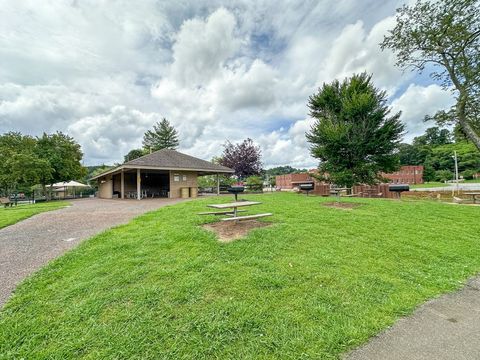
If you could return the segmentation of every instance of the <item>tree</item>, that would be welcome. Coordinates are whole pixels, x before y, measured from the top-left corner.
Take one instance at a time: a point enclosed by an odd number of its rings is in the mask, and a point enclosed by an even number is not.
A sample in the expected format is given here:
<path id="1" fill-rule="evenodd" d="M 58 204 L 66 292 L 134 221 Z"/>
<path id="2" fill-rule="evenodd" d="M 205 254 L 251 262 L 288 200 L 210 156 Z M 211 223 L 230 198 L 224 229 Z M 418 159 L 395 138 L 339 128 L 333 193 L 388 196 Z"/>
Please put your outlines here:
<path id="1" fill-rule="evenodd" d="M 413 143 L 415 145 L 429 145 L 433 146 L 449 144 L 452 143 L 452 135 L 448 129 L 441 129 L 437 127 L 433 127 L 426 129 L 425 134 L 414 138 Z"/>
<path id="2" fill-rule="evenodd" d="M 418 0 L 413 6 L 405 5 L 397 10 L 396 25 L 384 39 L 381 45 L 382 49 L 390 48 L 397 55 L 397 65 L 402 68 L 416 70 L 420 73 L 427 69 L 433 79 L 439 81 L 445 90 L 453 89 L 456 99 L 456 103 L 449 111 L 440 111 L 432 117 L 426 118 L 436 120 L 438 124 L 452 123 L 459 124 L 469 140 L 480 150 L 480 33 L 479 0 L 446 0 L 424 1 Z"/>
<path id="3" fill-rule="evenodd" d="M 397 169 L 399 164 L 398 156 L 396 151 L 405 126 L 399 121 L 400 113 L 389 116 L 390 110 L 386 105 L 387 100 L 386 93 L 375 88 L 369 75 L 363 73 L 344 80 L 341 84 L 337 79 L 330 84 L 324 84 L 318 92 L 309 98 L 310 115 L 317 120 L 306 135 L 311 145 L 311 155 L 320 160 L 319 173 L 328 173 L 331 181 L 338 185 L 350 187 L 357 183 L 364 183 L 371 184 L 377 181 L 381 172 L 388 173 Z"/>
<path id="4" fill-rule="evenodd" d="M 153 130 L 149 130 L 144 134 L 143 143 L 144 150 L 147 152 L 155 151 L 163 149 L 175 149 L 179 146 L 178 133 L 176 130 L 169 122 L 166 118 L 163 118 L 161 122 L 158 122 L 153 126 Z"/>
<path id="5" fill-rule="evenodd" d="M 19 187 L 24 187 L 28 188 L 37 183 L 42 175 L 49 175 L 49 169 L 46 165 L 44 160 L 40 159 L 35 152 L 36 143 L 36 139 L 30 136 L 26 136 L 16 132 L 9 132 L 0 136 L 0 192 L 7 196 L 13 192 L 17 191 Z"/>
<path id="6" fill-rule="evenodd" d="M 262 169 L 261 156 L 261 152 L 259 147 L 254 145 L 252 139 L 248 138 L 241 143 L 235 145 L 228 141 L 224 145 L 224 149 L 220 161 L 221 165 L 231 168 L 235 171 L 235 175 L 240 179 L 254 175 L 259 175 Z"/>
<path id="7" fill-rule="evenodd" d="M 138 158 L 145 155 L 147 153 L 142 149 L 131 149 L 124 157 L 124 162 L 127 162 Z"/>
<path id="8" fill-rule="evenodd" d="M 245 182 L 246 185 L 250 191 L 260 191 L 260 193 L 263 189 L 263 180 L 261 177 L 257 176 L 251 176 L 247 178 Z"/>
<path id="9" fill-rule="evenodd" d="M 445 182 L 453 179 L 454 177 L 454 175 L 452 171 L 446 170 L 437 170 L 435 173 L 435 180 L 439 182 Z"/>
<path id="10" fill-rule="evenodd" d="M 44 160 L 44 169 L 42 169 L 42 174 L 39 181 L 48 199 L 50 194 L 46 190 L 46 186 L 61 181 L 68 181 L 80 178 L 85 175 L 86 169 L 80 164 L 83 156 L 80 145 L 71 137 L 60 132 L 53 134 L 48 134 L 44 133 L 41 137 L 37 138 L 37 144 L 35 152 L 40 159 Z"/>
<path id="11" fill-rule="evenodd" d="M 288 165 L 286 166 L 280 166 L 272 168 L 265 170 L 265 174 L 269 176 L 283 175 L 288 174 L 300 173 L 304 173 L 308 171 L 307 169 L 298 169 Z"/>

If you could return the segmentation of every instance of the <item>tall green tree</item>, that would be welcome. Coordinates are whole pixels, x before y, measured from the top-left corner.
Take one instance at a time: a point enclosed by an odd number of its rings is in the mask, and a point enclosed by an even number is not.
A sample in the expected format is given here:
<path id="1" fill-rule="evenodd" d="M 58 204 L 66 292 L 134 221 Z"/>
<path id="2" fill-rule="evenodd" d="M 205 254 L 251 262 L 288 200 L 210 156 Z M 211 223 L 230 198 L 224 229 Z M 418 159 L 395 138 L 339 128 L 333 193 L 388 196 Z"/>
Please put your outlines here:
<path id="1" fill-rule="evenodd" d="M 51 194 L 47 191 L 47 185 L 51 185 L 57 182 L 64 181 L 68 181 L 80 178 L 86 174 L 86 170 L 81 163 L 83 156 L 80 145 L 71 137 L 60 132 L 53 134 L 44 134 L 37 139 L 36 153 L 39 158 L 44 160 L 45 168 L 40 179 L 40 183 L 45 193 L 49 199 Z"/>
<path id="2" fill-rule="evenodd" d="M 35 151 L 37 142 L 35 138 L 16 132 L 9 132 L 0 136 L 0 191 L 5 197 L 17 191 L 19 187 L 29 187 L 38 182 L 41 177 L 45 175 L 49 175 L 49 169 L 46 165 L 45 161 L 38 156 Z"/>
<path id="3" fill-rule="evenodd" d="M 397 65 L 402 68 L 415 70 L 419 72 L 428 71 L 433 79 L 438 80 L 446 91 L 453 90 L 456 100 L 455 104 L 449 111 L 440 111 L 432 117 L 426 118 L 435 120 L 440 124 L 450 123 L 459 124 L 467 137 L 480 150 L 480 0 L 438 0 L 432 1 L 418 0 L 413 6 L 404 5 L 397 10 L 396 25 L 384 39 L 381 45 L 382 49 L 391 49 L 397 55 Z"/>
<path id="4" fill-rule="evenodd" d="M 153 130 L 149 130 L 144 134 L 143 143 L 144 150 L 148 152 L 155 151 L 163 149 L 175 149 L 179 146 L 178 133 L 177 131 L 170 123 L 166 118 L 163 118 L 161 122 L 157 122 L 153 127 Z"/>
<path id="5" fill-rule="evenodd" d="M 385 91 L 380 91 L 373 85 L 371 76 L 363 73 L 341 81 L 336 80 L 330 84 L 324 84 L 316 94 L 312 95 L 309 100 L 310 115 L 317 120 L 306 135 L 311 145 L 311 155 L 320 160 L 319 170 L 323 173 L 328 173 L 331 181 L 338 185 L 350 187 L 357 183 L 364 183 L 371 184 L 377 182 L 381 172 L 392 172 L 398 168 L 399 162 L 396 151 L 405 126 L 400 122 L 400 112 L 390 116 L 390 110 L 387 106 L 387 97 Z"/>

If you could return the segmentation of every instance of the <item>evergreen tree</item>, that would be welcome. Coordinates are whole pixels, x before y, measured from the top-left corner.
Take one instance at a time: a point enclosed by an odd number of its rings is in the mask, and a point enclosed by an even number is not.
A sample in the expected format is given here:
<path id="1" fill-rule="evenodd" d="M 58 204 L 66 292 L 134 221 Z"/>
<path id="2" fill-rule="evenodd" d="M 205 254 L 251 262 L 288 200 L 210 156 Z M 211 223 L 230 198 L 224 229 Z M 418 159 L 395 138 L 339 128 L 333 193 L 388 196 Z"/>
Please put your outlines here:
<path id="1" fill-rule="evenodd" d="M 178 134 L 177 130 L 174 128 L 166 118 L 163 118 L 161 122 L 157 122 L 153 127 L 153 130 L 149 130 L 144 134 L 143 143 L 144 150 L 147 152 L 151 152 L 156 151 L 163 149 L 175 149 L 179 146 Z"/>

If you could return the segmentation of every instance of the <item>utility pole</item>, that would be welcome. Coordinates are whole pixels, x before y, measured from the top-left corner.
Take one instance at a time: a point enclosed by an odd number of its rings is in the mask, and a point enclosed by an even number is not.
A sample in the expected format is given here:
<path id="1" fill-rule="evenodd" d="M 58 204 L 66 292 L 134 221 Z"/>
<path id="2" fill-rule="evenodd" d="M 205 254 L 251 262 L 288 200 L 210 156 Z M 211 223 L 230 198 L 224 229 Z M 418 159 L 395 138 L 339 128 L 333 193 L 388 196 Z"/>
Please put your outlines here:
<path id="1" fill-rule="evenodd" d="M 459 181 L 458 168 L 458 164 L 457 153 L 458 152 L 454 151 L 454 155 L 455 169 L 455 174 L 456 186 L 457 196 L 459 192 Z"/>

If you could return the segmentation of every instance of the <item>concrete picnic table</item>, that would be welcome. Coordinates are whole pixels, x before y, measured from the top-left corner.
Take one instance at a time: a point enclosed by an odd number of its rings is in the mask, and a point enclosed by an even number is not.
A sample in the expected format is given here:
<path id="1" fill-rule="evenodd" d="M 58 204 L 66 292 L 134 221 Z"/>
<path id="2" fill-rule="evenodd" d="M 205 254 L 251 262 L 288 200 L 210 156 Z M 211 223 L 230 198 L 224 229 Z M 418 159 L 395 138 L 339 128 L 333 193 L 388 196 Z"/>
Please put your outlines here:
<path id="1" fill-rule="evenodd" d="M 261 204 L 261 202 L 247 201 L 239 201 L 239 202 L 216 204 L 206 205 L 209 207 L 219 209 L 228 209 L 232 208 L 233 210 L 233 217 L 236 218 L 237 216 L 237 209 L 240 207 L 251 206 Z"/>
<path id="2" fill-rule="evenodd" d="M 465 192 L 464 195 L 472 196 L 473 202 L 475 205 L 476 203 L 476 196 L 480 196 L 480 192 Z"/>
<path id="3" fill-rule="evenodd" d="M 219 212 L 207 212 L 199 213 L 199 215 L 226 215 L 231 217 L 221 219 L 221 221 L 233 221 L 236 223 L 239 221 L 247 220 L 251 220 L 274 215 L 271 213 L 266 213 L 250 215 L 242 216 L 238 216 L 238 212 L 246 210 L 238 210 L 239 207 L 244 207 L 261 204 L 261 202 L 249 201 L 238 201 L 238 202 L 218 204 L 212 204 L 206 206 L 210 207 L 223 210 Z M 234 209 L 232 210 L 225 210 L 226 209 Z"/>

